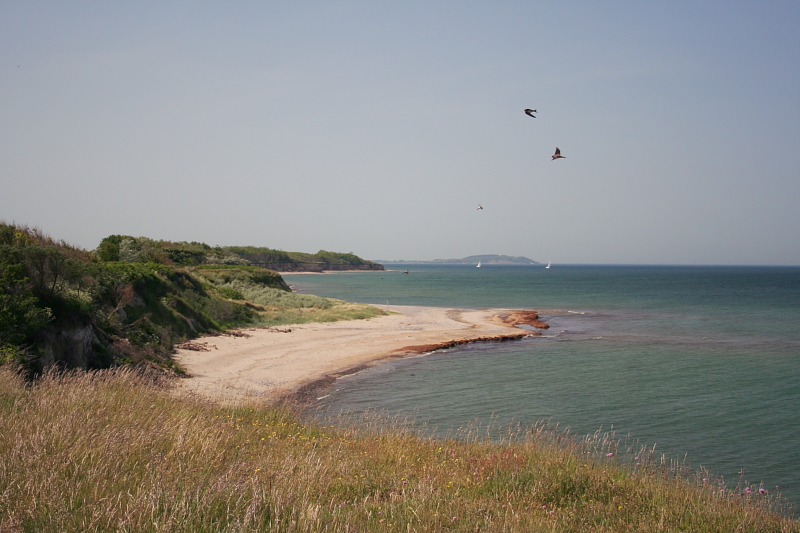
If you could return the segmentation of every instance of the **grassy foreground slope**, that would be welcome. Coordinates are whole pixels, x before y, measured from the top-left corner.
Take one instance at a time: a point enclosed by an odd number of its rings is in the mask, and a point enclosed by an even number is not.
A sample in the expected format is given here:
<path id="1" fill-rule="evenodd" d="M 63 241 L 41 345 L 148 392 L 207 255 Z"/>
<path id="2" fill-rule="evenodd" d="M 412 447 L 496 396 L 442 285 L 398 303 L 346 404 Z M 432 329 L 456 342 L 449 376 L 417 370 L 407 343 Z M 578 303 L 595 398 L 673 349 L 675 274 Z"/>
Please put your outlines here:
<path id="1" fill-rule="evenodd" d="M 26 383 L 8 366 L 0 368 L 0 531 L 9 532 L 359 532 L 543 532 L 547 531 L 602 532 L 798 532 L 800 524 L 771 512 L 769 496 L 723 491 L 712 481 L 677 475 L 675 465 L 638 456 L 639 467 L 618 466 L 614 442 L 600 438 L 579 443 L 536 427 L 492 441 L 468 430 L 457 440 L 424 438 L 398 425 L 359 423 L 360 428 L 301 420 L 285 409 L 254 406 L 225 408 L 178 396 L 155 377 L 122 369 L 45 376 L 32 385 Z"/>

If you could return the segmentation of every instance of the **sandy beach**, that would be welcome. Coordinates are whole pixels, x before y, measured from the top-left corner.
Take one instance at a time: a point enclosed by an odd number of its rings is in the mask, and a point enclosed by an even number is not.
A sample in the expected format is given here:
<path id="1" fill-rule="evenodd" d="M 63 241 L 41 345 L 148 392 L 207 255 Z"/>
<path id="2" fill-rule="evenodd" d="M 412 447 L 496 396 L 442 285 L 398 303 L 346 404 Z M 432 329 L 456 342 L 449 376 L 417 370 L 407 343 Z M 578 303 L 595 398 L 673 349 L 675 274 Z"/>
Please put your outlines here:
<path id="1" fill-rule="evenodd" d="M 190 376 L 179 381 L 179 388 L 220 403 L 232 403 L 250 400 L 273 402 L 283 399 L 312 400 L 320 389 L 340 376 L 352 373 L 384 359 L 431 351 L 440 348 L 470 342 L 511 340 L 538 333 L 532 330 L 515 328 L 515 324 L 527 323 L 547 327 L 537 322 L 535 312 L 494 309 L 477 310 L 407 306 L 385 306 L 395 314 L 369 319 L 240 330 L 245 336 L 211 336 L 200 339 L 193 344 L 205 344 L 206 350 L 177 349 L 175 357 Z"/>

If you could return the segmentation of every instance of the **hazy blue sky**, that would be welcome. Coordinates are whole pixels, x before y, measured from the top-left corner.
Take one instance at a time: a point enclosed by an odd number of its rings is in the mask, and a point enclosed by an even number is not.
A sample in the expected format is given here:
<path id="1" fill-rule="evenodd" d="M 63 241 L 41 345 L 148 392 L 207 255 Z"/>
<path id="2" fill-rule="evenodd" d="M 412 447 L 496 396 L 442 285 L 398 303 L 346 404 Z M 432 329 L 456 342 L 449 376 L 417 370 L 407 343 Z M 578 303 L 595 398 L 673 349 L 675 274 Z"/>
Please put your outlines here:
<path id="1" fill-rule="evenodd" d="M 56 238 L 93 250 L 105 235 L 120 234 L 225 245 L 248 244 L 294 251 L 350 251 L 369 259 L 429 259 L 498 252 L 558 263 L 800 264 L 800 2 L 439 1 L 207 2 L 50 2 L 2 0 L 0 10 L 0 220 L 38 227 Z M 567 159 L 550 161 L 556 145 Z M 528 107 L 539 110 L 535 120 L 522 113 Z"/>

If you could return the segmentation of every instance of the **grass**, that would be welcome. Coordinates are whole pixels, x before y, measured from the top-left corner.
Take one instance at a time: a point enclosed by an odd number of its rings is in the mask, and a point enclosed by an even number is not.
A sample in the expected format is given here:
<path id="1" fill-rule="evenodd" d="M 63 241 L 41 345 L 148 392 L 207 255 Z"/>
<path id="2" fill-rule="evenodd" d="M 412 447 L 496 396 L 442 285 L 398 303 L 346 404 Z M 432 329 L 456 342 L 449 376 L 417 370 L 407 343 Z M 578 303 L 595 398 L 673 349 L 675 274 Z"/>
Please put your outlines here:
<path id="1" fill-rule="evenodd" d="M 332 322 L 342 320 L 366 319 L 391 314 L 390 312 L 369 305 L 352 303 L 331 299 L 326 299 L 331 302 L 331 306 L 322 308 L 318 307 L 263 306 L 257 307 L 256 310 L 259 316 L 255 322 L 259 325 L 267 326 L 316 322 Z"/>
<path id="2" fill-rule="evenodd" d="M 772 496 L 740 495 L 680 472 L 676 465 L 639 456 L 640 466 L 619 464 L 614 441 L 606 436 L 577 441 L 542 426 L 485 432 L 472 427 L 455 433 L 456 438 L 430 438 L 404 424 L 380 419 L 323 421 L 302 418 L 286 408 L 271 406 L 220 407 L 176 393 L 165 378 L 124 369 L 46 375 L 29 385 L 7 366 L 0 367 L 0 532 L 128 531 L 133 532 L 273 532 L 371 531 L 535 532 L 539 531 L 800 532 L 799 523 L 777 513 Z"/>
<path id="3" fill-rule="evenodd" d="M 274 284 L 270 285 L 261 272 L 273 273 L 267 270 L 254 267 L 221 267 L 217 268 L 198 268 L 193 271 L 209 282 L 213 288 L 224 298 L 246 304 L 259 315 L 253 320 L 253 325 L 269 326 L 315 322 L 329 322 L 343 320 L 364 319 L 390 314 L 382 309 L 364 304 L 357 304 L 334 299 L 295 293 L 278 287 Z"/>

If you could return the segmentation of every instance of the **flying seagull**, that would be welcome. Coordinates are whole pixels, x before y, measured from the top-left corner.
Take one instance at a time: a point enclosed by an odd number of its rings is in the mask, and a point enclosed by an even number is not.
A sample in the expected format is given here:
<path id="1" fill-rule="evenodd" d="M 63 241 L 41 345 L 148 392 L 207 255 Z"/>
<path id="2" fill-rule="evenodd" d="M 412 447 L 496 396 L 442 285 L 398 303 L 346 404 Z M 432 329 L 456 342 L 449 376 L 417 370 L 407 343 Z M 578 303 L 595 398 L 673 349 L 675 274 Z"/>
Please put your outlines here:
<path id="1" fill-rule="evenodd" d="M 537 110 L 527 109 L 525 109 L 524 112 L 529 116 L 533 118 L 537 118 L 533 115 L 533 113 L 537 113 Z"/>
<path id="2" fill-rule="evenodd" d="M 478 204 L 478 206 L 477 210 L 483 210 L 483 208 L 481 204 Z"/>
<path id="3" fill-rule="evenodd" d="M 565 158 L 565 156 L 562 156 L 558 147 L 556 147 L 555 152 L 556 153 L 552 156 L 552 160 L 555 160 L 561 158 Z"/>

